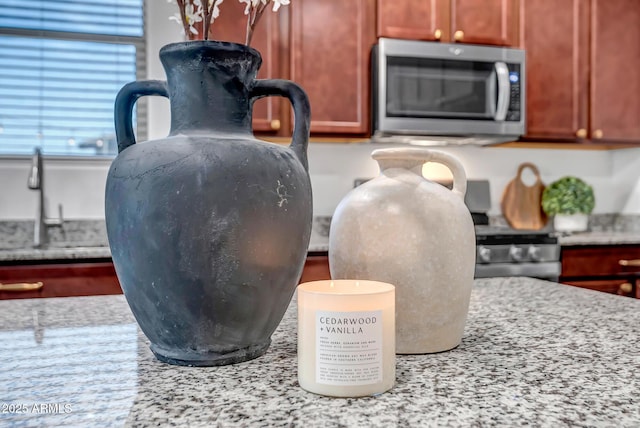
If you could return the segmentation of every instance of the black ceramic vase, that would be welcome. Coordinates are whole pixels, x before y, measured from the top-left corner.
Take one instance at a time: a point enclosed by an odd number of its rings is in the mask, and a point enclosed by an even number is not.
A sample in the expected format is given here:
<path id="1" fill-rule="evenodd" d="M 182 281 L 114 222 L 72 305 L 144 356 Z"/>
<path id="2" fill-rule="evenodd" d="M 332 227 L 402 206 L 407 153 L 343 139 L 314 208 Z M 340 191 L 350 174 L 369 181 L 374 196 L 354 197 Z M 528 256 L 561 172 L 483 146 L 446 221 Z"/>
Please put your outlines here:
<path id="1" fill-rule="evenodd" d="M 309 104 L 305 92 L 291 81 L 254 79 L 262 60 L 258 52 L 243 45 L 211 41 L 192 41 L 167 45 L 160 50 L 160 57 L 167 75 L 167 81 L 141 81 L 128 84 L 118 93 L 115 106 L 118 153 L 109 170 L 106 186 L 106 220 L 109 243 L 118 278 L 135 318 L 150 342 L 151 349 L 159 360 L 173 364 L 197 366 L 222 365 L 244 361 L 263 355 L 270 343 L 270 336 L 279 324 L 289 304 L 302 272 L 310 237 L 312 218 L 312 199 L 306 154 L 309 132 Z M 258 98 L 272 95 L 290 98 L 295 115 L 292 144 L 288 147 L 256 140 L 252 133 L 252 104 Z M 143 95 L 158 95 L 170 98 L 171 130 L 167 138 L 136 144 L 132 128 L 132 109 L 136 100 Z"/>

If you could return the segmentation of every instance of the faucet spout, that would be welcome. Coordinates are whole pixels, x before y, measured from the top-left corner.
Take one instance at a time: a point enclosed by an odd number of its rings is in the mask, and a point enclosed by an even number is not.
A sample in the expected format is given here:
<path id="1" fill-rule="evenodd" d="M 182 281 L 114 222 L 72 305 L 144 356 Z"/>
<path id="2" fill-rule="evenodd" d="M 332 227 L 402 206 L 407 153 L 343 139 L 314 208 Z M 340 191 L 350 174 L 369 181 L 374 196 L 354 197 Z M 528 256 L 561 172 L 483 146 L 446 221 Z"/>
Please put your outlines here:
<path id="1" fill-rule="evenodd" d="M 29 189 L 38 191 L 38 200 L 34 224 L 34 238 L 33 245 L 37 248 L 45 246 L 48 242 L 48 227 L 62 226 L 63 222 L 62 211 L 62 206 L 59 204 L 59 219 L 53 219 L 47 218 L 45 206 L 43 171 L 43 162 L 41 148 L 35 147 L 27 183 Z"/>
<path id="2" fill-rule="evenodd" d="M 38 147 L 36 147 L 33 154 L 29 177 L 28 178 L 28 188 L 33 190 L 37 190 L 41 189 L 42 175 L 42 158 L 41 149 Z"/>

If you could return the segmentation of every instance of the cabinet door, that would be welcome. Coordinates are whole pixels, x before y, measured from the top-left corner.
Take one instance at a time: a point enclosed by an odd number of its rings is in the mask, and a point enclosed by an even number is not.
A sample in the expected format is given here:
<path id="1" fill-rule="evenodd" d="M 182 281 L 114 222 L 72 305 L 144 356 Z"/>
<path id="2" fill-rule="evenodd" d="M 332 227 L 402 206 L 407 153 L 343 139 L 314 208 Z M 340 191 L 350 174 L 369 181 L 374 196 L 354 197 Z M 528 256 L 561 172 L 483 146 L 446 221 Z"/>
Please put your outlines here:
<path id="1" fill-rule="evenodd" d="M 370 50 L 375 41 L 375 0 L 296 0 L 290 4 L 291 20 L 291 79 L 302 86 L 308 95 L 311 106 L 311 133 L 368 134 L 370 127 Z"/>
<path id="2" fill-rule="evenodd" d="M 383 37 L 435 41 L 440 39 L 449 32 L 448 24 L 449 8 L 449 0 L 378 0 L 377 5 L 377 37 Z"/>
<path id="3" fill-rule="evenodd" d="M 640 0 L 592 0 L 592 59 L 591 63 L 592 73 L 591 98 L 591 136 L 596 139 L 603 138 L 609 140 L 632 141 L 640 141 Z"/>
<path id="4" fill-rule="evenodd" d="M 264 12 L 254 32 L 250 46 L 259 51 L 262 57 L 262 64 L 257 75 L 258 79 L 280 78 L 284 77 L 280 71 L 279 62 L 280 58 L 279 51 L 279 34 L 278 15 L 269 9 Z M 228 1 L 220 6 L 221 10 L 220 19 L 214 21 L 212 29 L 214 39 L 219 40 L 245 44 L 246 34 L 246 25 L 247 17 L 244 13 L 245 4 L 235 1 Z M 268 97 L 257 100 L 253 107 L 253 125 L 254 131 L 268 131 L 275 132 L 279 130 L 281 125 L 280 108 L 281 97 Z"/>
<path id="5" fill-rule="evenodd" d="M 523 44 L 526 51 L 527 86 L 526 90 L 527 116 L 527 137 L 538 139 L 543 138 L 566 139 L 587 138 L 589 98 L 588 87 L 588 61 L 589 13 L 588 2 L 581 0 L 571 0 L 559 2 L 555 0 L 545 0 L 527 1 L 523 0 L 521 4 L 523 15 L 524 37 Z"/>
<path id="6" fill-rule="evenodd" d="M 450 40 L 455 42 L 485 44 L 507 46 L 519 46 L 518 33 L 519 24 L 518 0 L 451 0 L 451 21 Z"/>

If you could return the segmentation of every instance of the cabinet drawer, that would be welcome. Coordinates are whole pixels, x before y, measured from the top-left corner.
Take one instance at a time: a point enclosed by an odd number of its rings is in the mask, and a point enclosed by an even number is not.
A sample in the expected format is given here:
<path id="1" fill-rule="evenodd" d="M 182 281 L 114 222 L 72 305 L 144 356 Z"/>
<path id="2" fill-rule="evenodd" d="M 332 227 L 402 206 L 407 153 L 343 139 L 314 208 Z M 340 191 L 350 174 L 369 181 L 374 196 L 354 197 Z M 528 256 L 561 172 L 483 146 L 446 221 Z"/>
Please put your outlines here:
<path id="1" fill-rule="evenodd" d="M 567 280 L 562 282 L 565 284 L 575 286 L 608 293 L 631 297 L 635 297 L 637 294 L 637 285 L 635 281 L 631 281 L 624 279 L 602 279 L 600 280 Z"/>
<path id="2" fill-rule="evenodd" d="M 31 284 L 40 282 L 44 285 L 40 289 L 22 291 L 18 290 L 10 291 L 0 291 L 0 300 L 9 299 L 80 296 L 118 294 L 122 293 L 112 262 L 108 261 L 101 262 L 47 264 L 29 265 L 0 266 L 0 284 Z"/>
<path id="3" fill-rule="evenodd" d="M 562 277 L 577 277 L 596 276 L 615 275 L 627 272 L 640 272 L 640 266 L 636 267 L 632 266 L 623 266 L 620 262 L 626 260 L 635 260 L 640 259 L 640 245 L 630 245 L 626 246 L 616 246 L 612 247 L 604 246 L 580 247 L 562 247 Z"/>

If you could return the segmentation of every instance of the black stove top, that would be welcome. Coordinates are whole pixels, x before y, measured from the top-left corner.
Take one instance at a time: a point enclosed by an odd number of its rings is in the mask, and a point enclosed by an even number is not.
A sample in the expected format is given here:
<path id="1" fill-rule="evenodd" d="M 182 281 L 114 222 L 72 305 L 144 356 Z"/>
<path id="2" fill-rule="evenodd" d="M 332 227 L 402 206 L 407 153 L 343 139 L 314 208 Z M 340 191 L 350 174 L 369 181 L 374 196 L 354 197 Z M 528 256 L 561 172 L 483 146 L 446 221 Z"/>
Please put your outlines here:
<path id="1" fill-rule="evenodd" d="M 471 214 L 474 225 L 488 225 L 489 223 L 489 217 L 486 213 L 482 213 L 472 212 Z"/>

